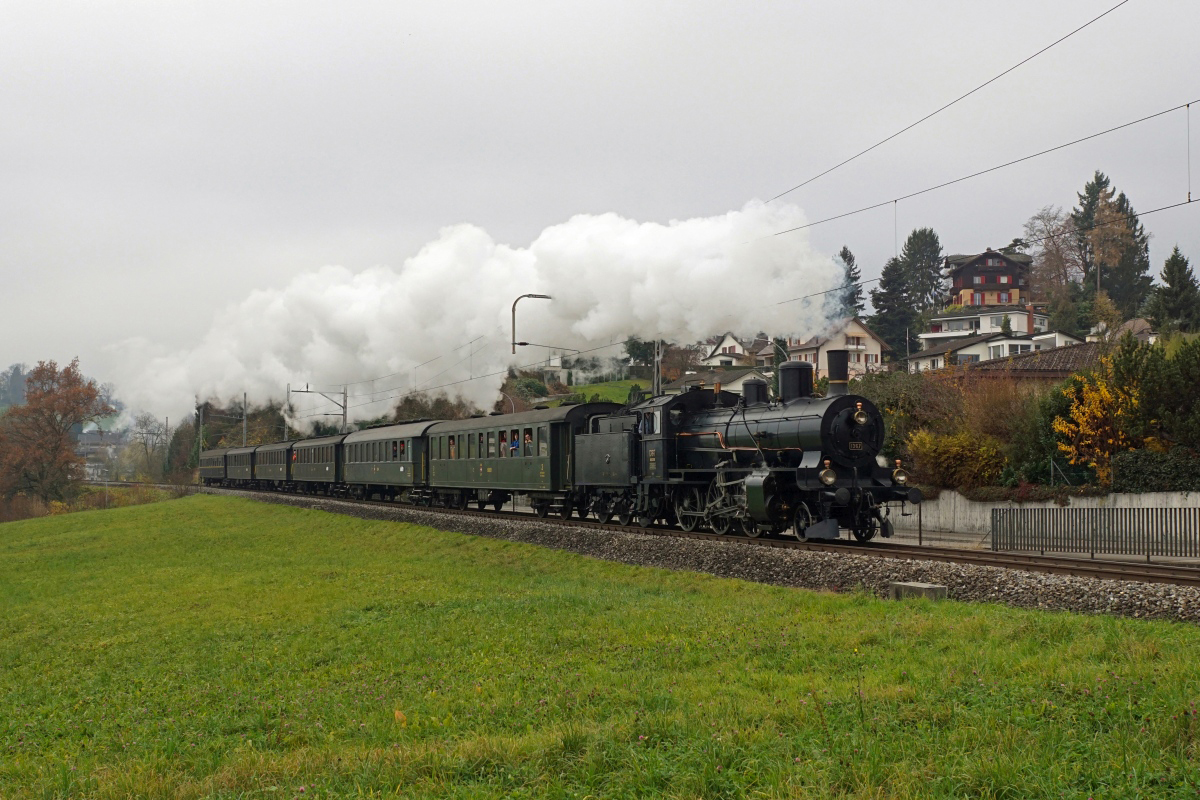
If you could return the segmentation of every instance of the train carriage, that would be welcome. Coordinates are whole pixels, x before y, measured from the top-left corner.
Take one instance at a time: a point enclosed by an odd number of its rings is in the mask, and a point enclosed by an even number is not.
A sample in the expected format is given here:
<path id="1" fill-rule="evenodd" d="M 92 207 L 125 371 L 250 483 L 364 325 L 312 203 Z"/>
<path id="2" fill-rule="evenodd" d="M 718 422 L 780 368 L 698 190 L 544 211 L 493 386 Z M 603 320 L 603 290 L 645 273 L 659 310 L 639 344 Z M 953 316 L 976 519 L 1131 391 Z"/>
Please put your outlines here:
<path id="1" fill-rule="evenodd" d="M 291 450 L 295 442 L 284 442 L 259 446 L 256 450 L 254 458 L 254 478 L 257 483 L 275 488 L 282 488 L 291 481 Z"/>
<path id="2" fill-rule="evenodd" d="M 387 499 L 409 499 L 414 488 L 423 491 L 427 478 L 427 452 L 425 432 L 437 422 L 430 420 L 423 420 L 409 423 L 372 428 L 348 434 L 342 444 L 344 480 L 350 488 L 351 493 L 361 497 L 377 494 Z"/>
<path id="3" fill-rule="evenodd" d="M 292 446 L 292 481 L 304 492 L 340 493 L 342 479 L 342 443 L 346 434 L 331 436 L 299 441 Z"/>
<path id="4" fill-rule="evenodd" d="M 250 484 L 254 479 L 254 464 L 256 447 L 246 447 L 230 448 L 226 455 L 226 481 L 242 484 Z"/>
<path id="5" fill-rule="evenodd" d="M 535 511 L 544 516 L 553 510 L 567 517 L 575 506 L 573 446 L 574 435 L 585 430 L 591 418 L 611 414 L 622 407 L 615 403 L 583 403 L 536 409 L 524 412 L 437 423 L 427 430 L 429 453 L 429 501 L 463 508 L 473 499 L 481 509 L 490 502 L 497 509 L 515 494 L 528 495 Z"/>
<path id="6" fill-rule="evenodd" d="M 199 473 L 202 484 L 208 485 L 221 484 L 226 480 L 226 455 L 229 450 L 225 448 L 201 451 L 199 462 Z"/>

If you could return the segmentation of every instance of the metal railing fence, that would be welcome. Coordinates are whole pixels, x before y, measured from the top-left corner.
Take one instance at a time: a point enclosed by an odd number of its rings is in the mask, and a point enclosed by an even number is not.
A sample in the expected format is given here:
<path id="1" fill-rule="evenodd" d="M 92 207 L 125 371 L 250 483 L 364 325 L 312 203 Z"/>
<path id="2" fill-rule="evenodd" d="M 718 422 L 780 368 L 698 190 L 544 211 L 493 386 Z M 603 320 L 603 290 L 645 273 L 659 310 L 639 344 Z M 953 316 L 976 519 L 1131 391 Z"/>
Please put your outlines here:
<path id="1" fill-rule="evenodd" d="M 991 527 L 992 549 L 1134 556 L 1200 558 L 1200 508 L 1069 508 L 997 508 L 992 510 Z"/>

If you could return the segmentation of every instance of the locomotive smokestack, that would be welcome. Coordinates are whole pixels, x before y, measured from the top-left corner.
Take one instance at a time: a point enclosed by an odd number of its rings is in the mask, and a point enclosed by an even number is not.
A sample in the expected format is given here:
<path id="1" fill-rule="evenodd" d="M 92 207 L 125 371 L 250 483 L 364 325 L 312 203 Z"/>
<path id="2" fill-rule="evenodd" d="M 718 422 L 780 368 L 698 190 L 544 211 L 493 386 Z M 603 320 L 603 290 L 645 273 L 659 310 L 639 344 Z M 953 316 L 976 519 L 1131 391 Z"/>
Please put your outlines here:
<path id="1" fill-rule="evenodd" d="M 744 401 L 747 407 L 751 406 L 764 405 L 768 403 L 768 386 L 765 380 L 758 379 L 750 379 L 743 382 L 742 388 Z"/>
<path id="2" fill-rule="evenodd" d="M 848 392 L 848 350 L 827 350 L 829 387 L 828 385 L 827 396 L 843 395 Z"/>
<path id="3" fill-rule="evenodd" d="M 810 397 L 813 392 L 813 365 L 807 362 L 795 361 L 789 361 L 780 365 L 780 400 L 785 403 L 803 397 Z"/>

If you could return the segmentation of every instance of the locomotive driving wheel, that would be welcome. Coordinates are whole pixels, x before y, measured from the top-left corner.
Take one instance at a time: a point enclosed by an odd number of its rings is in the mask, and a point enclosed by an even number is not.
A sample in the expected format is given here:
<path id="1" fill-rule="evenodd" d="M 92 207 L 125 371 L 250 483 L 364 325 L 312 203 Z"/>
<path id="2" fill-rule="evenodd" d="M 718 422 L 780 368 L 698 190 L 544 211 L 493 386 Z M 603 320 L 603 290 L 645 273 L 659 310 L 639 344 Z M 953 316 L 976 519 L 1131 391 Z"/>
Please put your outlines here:
<path id="1" fill-rule="evenodd" d="M 706 497 L 707 519 L 709 527 L 715 534 L 724 535 L 729 532 L 732 525 L 732 516 L 722 513 L 727 498 L 717 477 L 710 486 Z"/>
<path id="2" fill-rule="evenodd" d="M 807 506 L 802 502 L 797 504 L 793 530 L 797 539 L 802 542 L 808 541 L 806 530 L 813 524 L 813 518 Z"/>
<path id="3" fill-rule="evenodd" d="M 691 487 L 683 489 L 676 503 L 676 515 L 679 527 L 683 530 L 689 532 L 696 530 L 703 520 L 704 500 L 700 489 L 696 487 Z"/>

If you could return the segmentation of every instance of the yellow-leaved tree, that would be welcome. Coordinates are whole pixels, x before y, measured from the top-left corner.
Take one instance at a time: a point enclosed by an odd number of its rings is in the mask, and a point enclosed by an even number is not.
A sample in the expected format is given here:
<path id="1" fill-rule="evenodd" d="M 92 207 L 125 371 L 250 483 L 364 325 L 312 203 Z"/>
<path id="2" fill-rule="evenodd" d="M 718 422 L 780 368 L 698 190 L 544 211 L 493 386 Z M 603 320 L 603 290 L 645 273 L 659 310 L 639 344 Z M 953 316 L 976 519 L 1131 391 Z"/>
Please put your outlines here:
<path id="1" fill-rule="evenodd" d="M 1138 418 L 1139 402 L 1139 390 L 1130 383 L 1114 379 L 1113 357 L 1109 355 L 1101 358 L 1099 367 L 1092 373 L 1082 376 L 1079 384 L 1062 390 L 1071 402 L 1067 418 L 1055 418 L 1052 428 L 1068 440 L 1057 445 L 1073 465 L 1086 465 L 1094 469 L 1100 484 L 1109 485 L 1112 479 L 1111 457 L 1119 452 L 1139 447 L 1143 444 L 1132 431 Z"/>

